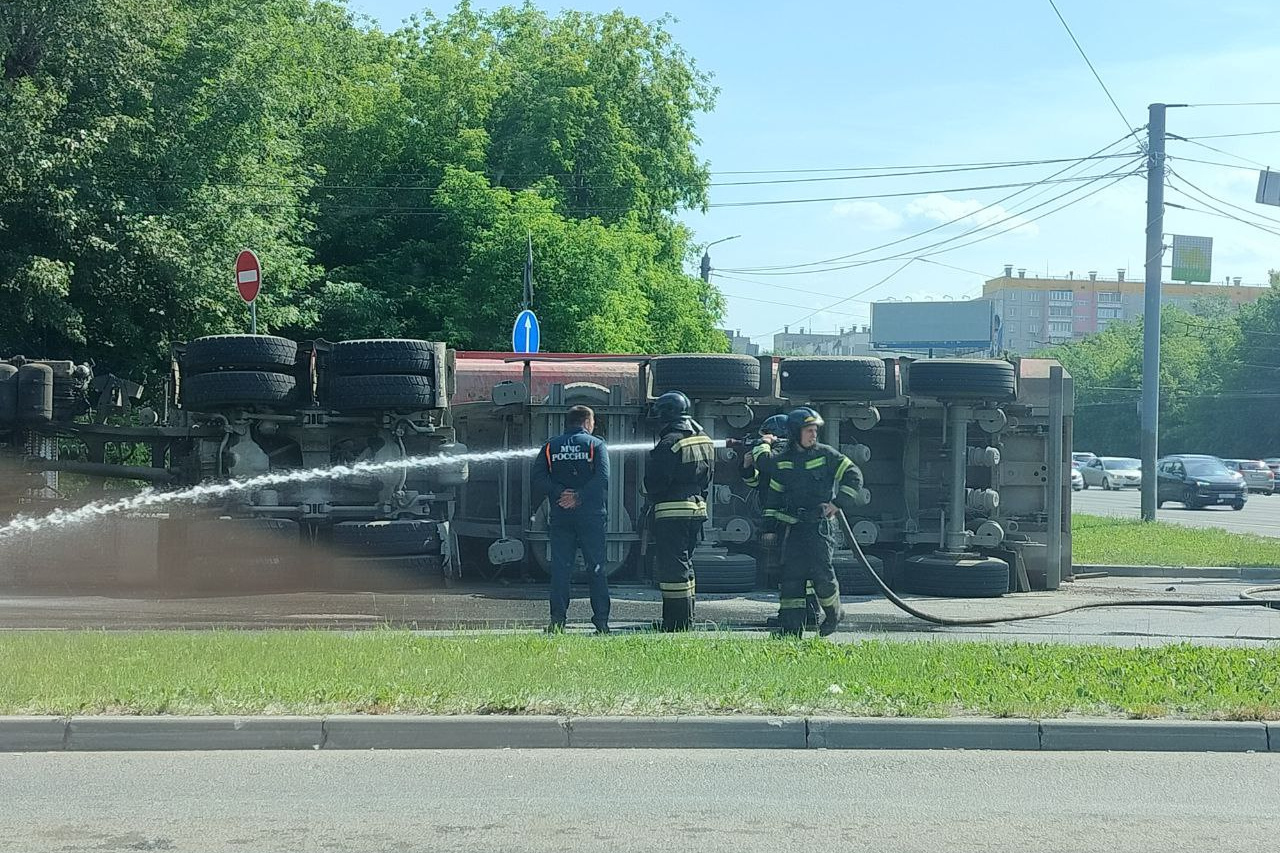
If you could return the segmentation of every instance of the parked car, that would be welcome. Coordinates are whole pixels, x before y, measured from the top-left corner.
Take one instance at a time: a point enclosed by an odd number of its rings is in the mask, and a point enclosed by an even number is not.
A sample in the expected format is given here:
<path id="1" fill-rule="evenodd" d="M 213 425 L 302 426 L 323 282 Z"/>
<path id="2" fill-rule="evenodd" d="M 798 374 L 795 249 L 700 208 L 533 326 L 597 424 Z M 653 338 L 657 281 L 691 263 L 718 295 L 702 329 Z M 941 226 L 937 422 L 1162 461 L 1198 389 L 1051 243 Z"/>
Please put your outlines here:
<path id="1" fill-rule="evenodd" d="M 1267 464 L 1261 460 L 1227 459 L 1223 462 L 1229 469 L 1239 472 L 1243 477 L 1249 490 L 1268 495 L 1275 494 L 1275 474 Z"/>
<path id="2" fill-rule="evenodd" d="M 1233 510 L 1243 510 L 1247 499 L 1248 488 L 1243 477 L 1239 472 L 1230 470 L 1220 459 L 1210 456 L 1187 455 L 1169 457 L 1159 460 L 1157 467 L 1157 506 L 1161 507 L 1166 502 L 1181 503 L 1189 509 L 1201 509 L 1213 505 L 1230 505 Z"/>
<path id="3" fill-rule="evenodd" d="M 1073 463 L 1071 470 L 1071 487 L 1073 491 L 1081 491 L 1084 487 L 1084 481 L 1078 464 Z"/>
<path id="4" fill-rule="evenodd" d="M 1280 478 L 1280 457 L 1272 457 L 1263 459 L 1263 461 L 1269 468 L 1277 478 Z"/>
<path id="5" fill-rule="evenodd" d="M 1071 454 L 1073 462 L 1079 463 L 1082 466 L 1087 464 L 1098 457 L 1093 452 L 1074 452 Z"/>
<path id="6" fill-rule="evenodd" d="M 1084 488 L 1098 486 L 1106 490 L 1121 489 L 1125 487 L 1141 487 L 1141 460 L 1127 457 L 1096 457 L 1080 468 L 1084 482 Z"/>

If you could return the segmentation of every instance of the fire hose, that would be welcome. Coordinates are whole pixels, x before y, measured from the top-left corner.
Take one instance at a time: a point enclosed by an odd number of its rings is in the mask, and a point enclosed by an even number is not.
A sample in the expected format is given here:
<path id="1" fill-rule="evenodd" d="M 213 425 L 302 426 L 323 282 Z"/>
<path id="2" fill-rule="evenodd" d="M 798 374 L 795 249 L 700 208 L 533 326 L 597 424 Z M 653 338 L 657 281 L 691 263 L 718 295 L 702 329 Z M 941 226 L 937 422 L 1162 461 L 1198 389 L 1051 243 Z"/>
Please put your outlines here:
<path id="1" fill-rule="evenodd" d="M 941 626 L 957 627 L 990 625 L 1049 617 L 1082 610 L 1118 607 L 1212 607 L 1257 606 L 1280 610 L 1280 599 L 1270 599 L 1259 597 L 1264 594 L 1280 592 L 1280 585 L 1255 587 L 1245 590 L 1235 599 L 1164 599 L 1158 598 L 1127 600 L 1112 600 L 1077 604 L 1036 613 L 1027 613 L 995 617 L 942 617 L 919 609 L 897 595 L 874 569 L 861 548 L 843 511 L 837 508 L 835 515 L 852 550 L 862 567 L 870 576 L 886 599 L 898 608 L 919 619 Z"/>

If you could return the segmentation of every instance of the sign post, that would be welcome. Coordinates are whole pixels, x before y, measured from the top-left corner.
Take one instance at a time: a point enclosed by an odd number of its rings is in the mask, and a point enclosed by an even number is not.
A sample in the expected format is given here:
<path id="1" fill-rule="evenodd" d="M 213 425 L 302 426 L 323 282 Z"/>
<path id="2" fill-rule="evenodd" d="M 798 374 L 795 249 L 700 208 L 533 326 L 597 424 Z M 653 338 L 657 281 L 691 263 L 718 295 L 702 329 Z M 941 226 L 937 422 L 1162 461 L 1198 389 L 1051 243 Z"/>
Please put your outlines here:
<path id="1" fill-rule="evenodd" d="M 256 300 L 260 292 L 261 282 L 261 266 L 257 255 L 252 250 L 245 249 L 238 254 L 235 265 L 236 285 L 241 298 L 250 305 L 251 325 L 251 333 L 257 335 Z"/>
<path id="2" fill-rule="evenodd" d="M 512 329 L 512 352 L 522 354 L 535 354 L 539 352 L 540 342 L 540 327 L 537 317 L 531 309 L 525 309 L 518 314 Z"/>

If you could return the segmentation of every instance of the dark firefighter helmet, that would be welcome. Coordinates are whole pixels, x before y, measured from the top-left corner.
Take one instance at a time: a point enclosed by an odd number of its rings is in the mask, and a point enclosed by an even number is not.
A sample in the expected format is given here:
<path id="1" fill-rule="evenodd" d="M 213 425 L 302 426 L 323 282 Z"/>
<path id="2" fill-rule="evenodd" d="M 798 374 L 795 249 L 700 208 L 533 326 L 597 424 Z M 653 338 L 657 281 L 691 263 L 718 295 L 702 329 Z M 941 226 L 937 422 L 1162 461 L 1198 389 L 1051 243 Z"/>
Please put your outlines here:
<path id="1" fill-rule="evenodd" d="M 815 426 L 821 429 L 825 422 L 817 411 L 808 407 L 800 407 L 787 414 L 787 431 L 789 439 L 798 443 L 800 438 L 801 431 L 808 426 Z"/>
<path id="2" fill-rule="evenodd" d="M 762 435 L 772 435 L 778 438 L 786 438 L 788 431 L 788 416 L 784 414 L 775 414 L 766 419 L 760 427 L 759 432 Z"/>
<path id="3" fill-rule="evenodd" d="M 664 425 L 689 417 L 692 407 L 689 398 L 680 391 L 670 391 L 661 395 L 653 402 L 650 415 Z"/>

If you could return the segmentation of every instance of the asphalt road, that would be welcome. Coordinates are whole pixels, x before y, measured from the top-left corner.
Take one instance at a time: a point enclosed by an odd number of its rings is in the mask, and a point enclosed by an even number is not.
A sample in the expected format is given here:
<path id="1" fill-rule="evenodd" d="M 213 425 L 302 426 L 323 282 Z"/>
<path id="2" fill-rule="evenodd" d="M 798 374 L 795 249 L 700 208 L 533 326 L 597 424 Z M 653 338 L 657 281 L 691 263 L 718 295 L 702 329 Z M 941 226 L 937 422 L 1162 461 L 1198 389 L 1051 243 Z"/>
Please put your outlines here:
<path id="1" fill-rule="evenodd" d="M 1280 495 L 1251 494 L 1244 509 L 1237 512 L 1226 506 L 1208 508 L 1201 510 L 1188 510 L 1180 504 L 1168 503 L 1157 514 L 1158 520 L 1198 527 L 1215 527 L 1235 532 L 1280 537 Z M 1096 488 L 1073 492 L 1073 512 L 1107 516 L 1139 518 L 1140 494 L 1136 488 L 1109 492 Z"/>
<path id="2" fill-rule="evenodd" d="M 945 752 L 583 751 L 521 751 L 30 754 L 0 756 L 0 851 L 181 851 L 188 853 L 323 851 L 362 853 L 429 851 L 645 851 L 683 849 L 712 853 L 749 850 L 1008 851 L 1264 851 L 1274 851 L 1280 796 L 1280 755 Z"/>
<path id="3" fill-rule="evenodd" d="M 300 593 L 275 595 L 160 599 L 129 596 L 0 596 L 0 630 L 133 629 L 263 629 L 308 627 L 347 630 L 392 626 L 424 631 L 448 631 L 457 629 L 538 630 L 546 623 L 546 589 L 538 586 L 456 588 L 445 594 Z M 846 618 L 833 641 L 846 642 L 873 639 L 904 641 L 994 640 L 999 641 L 1088 643 L 1131 646 L 1186 642 L 1208 645 L 1265 646 L 1280 641 L 1280 613 L 1266 608 L 1105 608 L 978 628 L 940 628 L 903 613 L 879 596 L 845 597 Z M 944 616 L 981 617 L 1030 614 L 1088 601 L 1152 598 L 1236 599 L 1242 589 L 1262 583 L 1200 578 L 1094 578 L 1063 585 L 1060 591 L 1015 594 L 998 599 L 934 599 L 906 596 L 928 612 Z M 710 628 L 764 637 L 763 621 L 777 612 L 777 595 L 699 596 L 698 613 Z M 612 623 L 620 631 L 637 628 L 660 616 L 660 600 L 655 590 L 619 586 L 613 589 Z M 570 604 L 570 626 L 589 627 L 590 607 L 581 597 Z"/>

